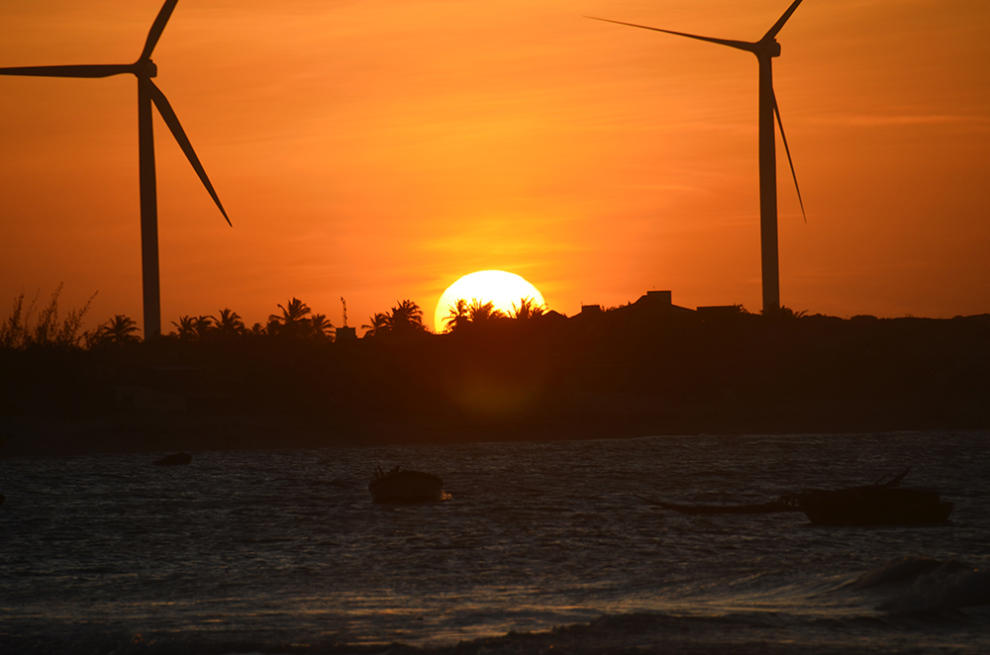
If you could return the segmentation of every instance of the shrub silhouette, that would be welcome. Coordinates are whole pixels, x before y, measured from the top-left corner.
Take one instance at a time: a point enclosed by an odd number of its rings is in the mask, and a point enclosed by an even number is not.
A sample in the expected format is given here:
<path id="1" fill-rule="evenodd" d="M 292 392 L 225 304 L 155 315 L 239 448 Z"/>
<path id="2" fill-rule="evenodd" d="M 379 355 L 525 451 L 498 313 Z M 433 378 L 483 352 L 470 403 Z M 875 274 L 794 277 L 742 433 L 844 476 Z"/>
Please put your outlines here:
<path id="1" fill-rule="evenodd" d="M 10 315 L 0 326 L 0 348 L 13 349 L 22 349 L 30 347 L 56 347 L 67 348 L 78 347 L 86 336 L 81 331 L 82 322 L 96 294 L 92 295 L 81 308 L 70 310 L 65 318 L 59 321 L 58 300 L 64 286 L 60 283 L 52 294 L 49 302 L 38 314 L 37 318 L 32 321 L 37 297 L 25 308 L 24 304 L 25 296 L 21 294 L 15 297 Z"/>

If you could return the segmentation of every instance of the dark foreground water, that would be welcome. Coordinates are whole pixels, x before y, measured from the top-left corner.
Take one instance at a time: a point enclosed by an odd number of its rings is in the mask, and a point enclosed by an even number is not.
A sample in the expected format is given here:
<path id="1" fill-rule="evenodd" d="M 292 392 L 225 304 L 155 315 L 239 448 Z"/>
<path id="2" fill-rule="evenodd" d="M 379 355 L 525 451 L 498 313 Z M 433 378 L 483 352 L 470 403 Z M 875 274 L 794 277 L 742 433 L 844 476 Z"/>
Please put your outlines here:
<path id="1" fill-rule="evenodd" d="M 163 468 L 150 465 L 152 455 L 0 460 L 0 609 L 0 653 L 334 653 L 412 650 L 395 642 L 433 652 L 836 652 L 990 652 L 990 432 L 791 436 L 693 436 L 569 442 L 198 453 L 189 467 Z M 914 466 L 904 485 L 936 485 L 956 506 L 950 525 L 921 528 L 827 528 L 810 526 L 802 514 L 683 516 L 655 507 L 650 498 L 686 502 L 760 502 L 803 487 L 859 484 L 894 475 L 908 465 Z M 453 499 L 433 505 L 390 507 L 372 505 L 366 484 L 376 464 L 429 470 L 443 476 Z"/>

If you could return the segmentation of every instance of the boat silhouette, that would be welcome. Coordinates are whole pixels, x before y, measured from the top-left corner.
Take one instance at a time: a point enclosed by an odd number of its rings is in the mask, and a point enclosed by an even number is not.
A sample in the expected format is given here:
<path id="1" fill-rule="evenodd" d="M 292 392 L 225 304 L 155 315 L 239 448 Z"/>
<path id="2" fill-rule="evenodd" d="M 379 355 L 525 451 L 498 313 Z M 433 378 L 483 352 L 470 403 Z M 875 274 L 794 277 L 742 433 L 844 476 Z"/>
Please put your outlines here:
<path id="1" fill-rule="evenodd" d="M 418 471 L 401 469 L 398 465 L 386 473 L 379 465 L 368 486 L 375 503 L 411 503 L 434 502 L 445 500 L 450 497 L 443 489 L 443 480 L 438 476 L 428 473 Z"/>
<path id="2" fill-rule="evenodd" d="M 811 523 L 825 525 L 921 525 L 945 523 L 953 509 L 953 503 L 941 500 L 937 489 L 922 487 L 901 487 L 900 483 L 909 471 L 910 467 L 887 482 L 835 489 L 810 489 L 785 498 L 805 513 Z"/>

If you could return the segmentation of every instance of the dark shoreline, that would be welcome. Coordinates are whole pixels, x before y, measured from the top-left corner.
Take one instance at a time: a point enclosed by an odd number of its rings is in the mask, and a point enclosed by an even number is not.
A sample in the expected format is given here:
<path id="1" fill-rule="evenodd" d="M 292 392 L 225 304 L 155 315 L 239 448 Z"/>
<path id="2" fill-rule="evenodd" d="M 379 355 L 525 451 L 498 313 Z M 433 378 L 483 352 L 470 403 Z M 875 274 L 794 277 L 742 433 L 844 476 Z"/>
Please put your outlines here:
<path id="1" fill-rule="evenodd" d="M 673 434 L 837 433 L 990 429 L 990 315 L 943 320 L 810 317 L 771 319 L 745 313 L 707 321 L 695 315 L 650 314 L 628 310 L 568 319 L 503 324 L 447 335 L 419 335 L 337 343 L 243 336 L 199 342 L 168 339 L 88 350 L 58 349 L 0 350 L 0 457 L 123 452 L 154 452 L 493 441 L 581 439 Z"/>
<path id="2" fill-rule="evenodd" d="M 281 417 L 175 417 L 120 415 L 71 421 L 24 417 L 3 420 L 4 443 L 0 448 L 0 459 L 15 457 L 54 457 L 83 455 L 220 451 L 227 450 L 282 450 L 333 447 L 368 447 L 406 445 L 452 445 L 469 443 L 525 441 L 544 442 L 572 440 L 617 439 L 653 436 L 704 435 L 725 436 L 763 434 L 895 434 L 901 432 L 967 432 L 987 429 L 987 425 L 896 422 L 854 422 L 809 425 L 783 422 L 741 425 L 693 419 L 658 423 L 653 428 L 645 424 L 608 426 L 599 421 L 559 422 L 553 428 L 539 429 L 510 424 L 419 427 L 382 424 L 341 432 L 304 425 L 289 425 Z"/>

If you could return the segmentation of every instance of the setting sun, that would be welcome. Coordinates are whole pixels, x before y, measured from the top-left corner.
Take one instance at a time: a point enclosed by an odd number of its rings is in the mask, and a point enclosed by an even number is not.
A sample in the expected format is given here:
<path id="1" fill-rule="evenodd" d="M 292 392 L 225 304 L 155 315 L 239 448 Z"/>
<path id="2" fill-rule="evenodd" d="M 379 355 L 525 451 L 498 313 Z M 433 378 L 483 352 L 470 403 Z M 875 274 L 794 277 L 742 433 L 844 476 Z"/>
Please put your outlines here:
<path id="1" fill-rule="evenodd" d="M 523 299 L 530 299 L 534 305 L 545 307 L 545 299 L 537 288 L 519 275 L 499 270 L 484 270 L 465 275 L 449 286 L 440 297 L 436 306 L 434 317 L 434 329 L 438 332 L 443 332 L 445 319 L 450 315 L 451 309 L 455 308 L 458 300 L 462 299 L 469 303 L 476 301 L 484 303 L 491 302 L 494 308 L 510 315 Z"/>

